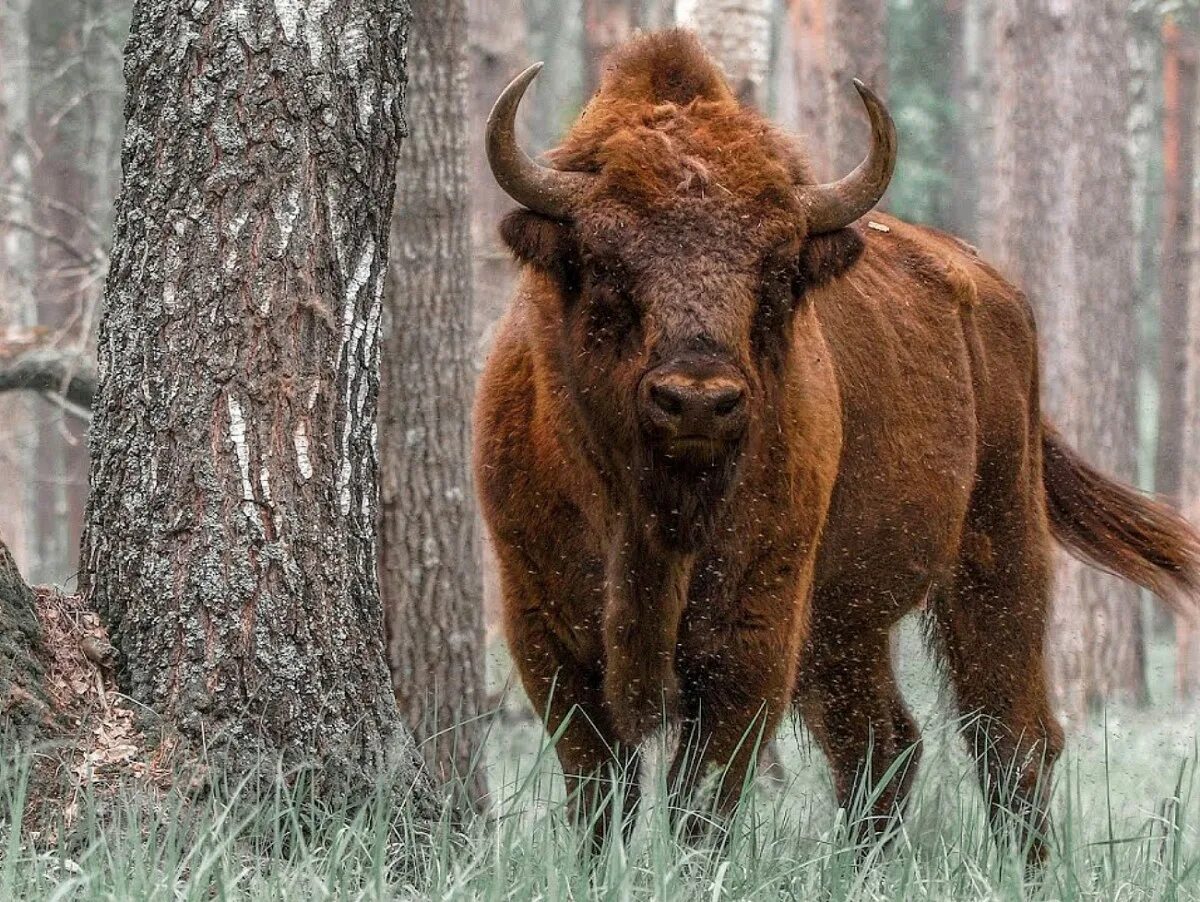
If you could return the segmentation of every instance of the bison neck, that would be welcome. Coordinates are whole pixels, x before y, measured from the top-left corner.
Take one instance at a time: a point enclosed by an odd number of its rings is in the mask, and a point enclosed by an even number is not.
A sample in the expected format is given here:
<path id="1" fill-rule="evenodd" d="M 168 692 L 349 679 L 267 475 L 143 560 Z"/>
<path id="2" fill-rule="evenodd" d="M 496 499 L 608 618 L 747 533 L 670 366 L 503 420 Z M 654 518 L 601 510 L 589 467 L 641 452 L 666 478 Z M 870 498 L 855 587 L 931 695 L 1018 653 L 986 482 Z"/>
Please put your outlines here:
<path id="1" fill-rule="evenodd" d="M 631 514 L 621 517 L 609 550 L 604 620 L 606 666 L 604 690 L 620 736 L 625 742 L 638 743 L 675 715 L 680 687 L 675 667 L 676 644 L 695 559 L 692 553 L 666 548 L 659 541 L 652 524 Z"/>

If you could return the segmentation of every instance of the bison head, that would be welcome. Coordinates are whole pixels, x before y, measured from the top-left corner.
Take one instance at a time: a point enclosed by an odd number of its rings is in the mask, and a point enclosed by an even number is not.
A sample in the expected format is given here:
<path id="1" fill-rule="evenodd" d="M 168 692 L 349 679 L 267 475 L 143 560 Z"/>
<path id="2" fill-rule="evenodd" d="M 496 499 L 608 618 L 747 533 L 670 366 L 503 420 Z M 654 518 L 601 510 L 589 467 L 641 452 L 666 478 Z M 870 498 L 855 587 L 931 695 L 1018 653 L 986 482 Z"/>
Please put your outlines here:
<path id="1" fill-rule="evenodd" d="M 514 140 L 516 108 L 541 66 L 530 67 L 503 91 L 487 124 L 487 152 L 497 183 L 524 208 L 506 218 L 501 233 L 517 258 L 544 277 L 533 295 L 584 438 L 616 491 L 630 489 L 667 544 L 695 547 L 738 481 L 740 462 L 772 432 L 780 432 L 776 405 L 803 329 L 817 327 L 804 302 L 806 290 L 851 265 L 861 248 L 860 237 L 846 227 L 872 208 L 886 189 L 897 155 L 894 128 L 885 107 L 868 88 L 855 82 L 871 120 L 873 139 L 867 158 L 854 172 L 834 184 L 815 184 L 793 142 L 735 99 L 719 70 L 689 32 L 673 31 L 635 39 L 613 60 L 599 90 L 546 168 L 530 160 Z"/>

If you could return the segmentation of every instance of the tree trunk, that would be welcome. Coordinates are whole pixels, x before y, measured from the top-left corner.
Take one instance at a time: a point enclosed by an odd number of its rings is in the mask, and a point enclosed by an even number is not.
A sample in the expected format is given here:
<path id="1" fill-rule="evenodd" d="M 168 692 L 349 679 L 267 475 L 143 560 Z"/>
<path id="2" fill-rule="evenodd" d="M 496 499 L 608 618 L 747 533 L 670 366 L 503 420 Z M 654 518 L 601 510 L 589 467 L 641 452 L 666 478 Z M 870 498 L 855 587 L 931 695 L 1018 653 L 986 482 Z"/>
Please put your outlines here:
<path id="1" fill-rule="evenodd" d="M 1182 411 L 1183 423 L 1180 490 L 1184 515 L 1193 523 L 1200 523 L 1200 191 L 1193 190 L 1187 259 L 1190 275 L 1187 294 L 1186 341 L 1184 352 L 1185 370 Z M 1179 701 L 1192 702 L 1200 695 L 1200 627 L 1191 618 L 1176 617 L 1176 690 Z M 1188 123 L 1193 130 L 1192 142 L 1200 142 L 1200 116 L 1192 115 Z"/>
<path id="2" fill-rule="evenodd" d="M 392 0 L 348 0 L 332 6 L 250 2 L 184 5 L 170 0 L 138 0 L 126 52 L 127 96 L 124 177 L 99 342 L 100 381 L 91 434 L 92 465 L 80 587 L 107 622 L 121 658 L 120 678 L 127 693 L 160 713 L 186 738 L 202 742 L 234 774 L 317 762 L 316 782 L 330 793 L 372 791 L 385 772 L 410 785 L 421 770 L 410 736 L 400 719 L 386 668 L 374 538 L 378 477 L 374 429 L 378 378 L 378 340 L 404 87 L 403 57 L 409 4 Z"/>
<path id="3" fill-rule="evenodd" d="M 43 687 L 44 672 L 38 658 L 41 636 L 35 615 L 33 594 L 23 579 L 6 545 L 0 538 L 0 735 L 10 738 L 9 730 L 15 730 L 18 738 L 35 740 L 46 725 L 48 709 Z"/>
<path id="4" fill-rule="evenodd" d="M 1127 83 L 1126 30 L 1120 0 L 1054 0 L 1019 0 L 997 6 L 994 20 L 996 93 L 994 177 L 989 180 L 988 248 L 1028 294 L 1037 311 L 1043 351 L 1043 408 L 1079 449 L 1098 466 L 1126 481 L 1134 481 L 1136 436 L 1136 355 L 1130 196 L 1126 138 L 1127 98 L 1108 86 Z M 1049 670 L 1064 714 L 1078 718 L 1089 708 L 1117 699 L 1143 701 L 1146 696 L 1140 605 L 1137 590 L 1070 560 L 1061 567 L 1051 629 Z"/>
<path id="5" fill-rule="evenodd" d="M 474 369 L 472 356 L 470 227 L 466 157 L 466 0 L 413 0 L 414 17 L 408 65 L 411 131 L 401 150 L 392 231 L 392 270 L 385 296 L 380 421 L 381 483 L 379 568 L 388 640 L 388 657 L 399 707 L 436 774 L 444 781 L 466 787 L 469 802 L 481 808 L 488 790 L 482 757 L 484 690 L 482 584 L 476 559 L 475 511 L 469 477 L 469 423 Z"/>
<path id="6" fill-rule="evenodd" d="M 0 0 L 0 58 L 3 68 L 0 80 L 0 336 L 7 332 L 26 333 L 35 325 L 37 314 L 32 285 L 36 268 L 33 235 L 18 224 L 30 222 L 31 173 L 32 165 L 28 128 L 31 80 L 31 66 L 27 28 L 29 0 Z M 31 477 L 36 459 L 36 443 L 29 438 L 37 427 L 27 399 L 11 396 L 0 399 L 0 463 L 8 477 L 0 481 L 0 534 L 8 536 L 14 557 L 28 569 L 38 569 L 31 514 L 36 502 Z"/>
<path id="7" fill-rule="evenodd" d="M 1194 30 L 1169 17 L 1163 26 L 1163 193 L 1161 223 L 1161 262 L 1159 274 L 1159 346 L 1157 438 L 1155 458 L 1155 491 L 1178 502 L 1182 475 L 1184 411 L 1183 403 L 1186 350 L 1189 267 L 1187 244 L 1191 239 L 1195 105 L 1197 101 L 1197 42 Z"/>
<path id="8" fill-rule="evenodd" d="M 887 10 L 885 0 L 789 0 L 789 38 L 795 75 L 796 126 L 808 139 L 809 156 L 817 176 L 824 179 L 840 178 L 860 163 L 869 145 L 869 127 L 851 81 L 859 77 L 884 98 L 887 94 Z"/>
<path id="9" fill-rule="evenodd" d="M 721 64 L 731 85 L 742 100 L 762 109 L 766 109 L 771 37 L 771 0 L 679 0 L 676 9 L 679 23 L 696 29 L 705 45 Z"/>
<path id="10" fill-rule="evenodd" d="M 588 98 L 598 89 L 604 68 L 604 63 L 611 51 L 629 38 L 638 23 L 640 0 L 583 0 L 583 47 L 585 80 L 583 86 L 583 97 Z"/>

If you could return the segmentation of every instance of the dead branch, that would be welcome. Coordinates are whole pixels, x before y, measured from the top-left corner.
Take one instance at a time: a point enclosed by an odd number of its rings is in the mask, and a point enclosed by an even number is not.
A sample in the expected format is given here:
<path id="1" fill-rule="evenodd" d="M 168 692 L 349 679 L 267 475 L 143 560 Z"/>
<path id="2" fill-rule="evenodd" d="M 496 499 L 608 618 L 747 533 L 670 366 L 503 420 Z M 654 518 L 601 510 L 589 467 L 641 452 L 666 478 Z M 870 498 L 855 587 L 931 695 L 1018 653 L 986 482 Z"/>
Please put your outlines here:
<path id="1" fill-rule="evenodd" d="M 81 353 L 56 349 L 34 349 L 8 360 L 0 359 L 0 392 L 23 390 L 40 392 L 47 396 L 58 396 L 78 408 L 90 410 L 96 393 L 98 377 L 94 363 Z"/>

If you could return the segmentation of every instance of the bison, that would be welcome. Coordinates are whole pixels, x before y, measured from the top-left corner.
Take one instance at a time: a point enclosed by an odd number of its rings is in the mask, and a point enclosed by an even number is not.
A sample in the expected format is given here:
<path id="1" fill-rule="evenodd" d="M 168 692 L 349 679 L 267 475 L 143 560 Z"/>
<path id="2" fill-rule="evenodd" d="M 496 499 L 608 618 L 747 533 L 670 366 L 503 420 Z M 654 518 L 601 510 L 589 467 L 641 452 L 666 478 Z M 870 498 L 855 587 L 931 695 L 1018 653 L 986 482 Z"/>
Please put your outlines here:
<path id="1" fill-rule="evenodd" d="M 770 737 L 789 707 L 795 706 L 828 758 L 839 800 L 848 806 L 862 781 L 890 776 L 859 823 L 876 826 L 900 814 L 919 751 L 919 731 L 898 689 L 888 641 L 902 616 L 923 604 L 993 811 L 1028 836 L 1034 861 L 1045 855 L 1048 777 L 1064 738 L 1047 699 L 1043 657 L 1055 540 L 1089 561 L 1171 599 L 1193 599 L 1200 581 L 1200 538 L 1169 509 L 1097 473 L 1070 448 L 1039 411 L 1038 347 L 1033 314 L 1025 297 L 963 241 L 871 211 L 887 189 L 898 147 L 885 104 L 856 81 L 872 127 L 865 162 L 838 182 L 817 184 L 797 142 L 740 102 L 692 33 L 676 30 L 637 36 L 611 57 L 601 86 L 545 167 L 527 157 L 513 137 L 516 108 L 539 67 L 531 67 L 502 92 L 487 127 L 487 150 L 496 181 L 519 204 L 500 229 L 522 272 L 482 377 L 475 416 L 477 487 L 499 563 L 506 637 L 529 698 L 545 711 L 569 790 L 593 775 L 616 774 L 618 794 L 573 793 L 579 811 L 595 814 L 595 842 L 603 842 L 617 804 L 629 816 L 637 806 L 639 745 L 666 722 L 683 729 L 669 784 L 686 801 L 713 767 L 724 770 L 714 807 L 727 813 L 737 801 L 759 737 Z"/>

